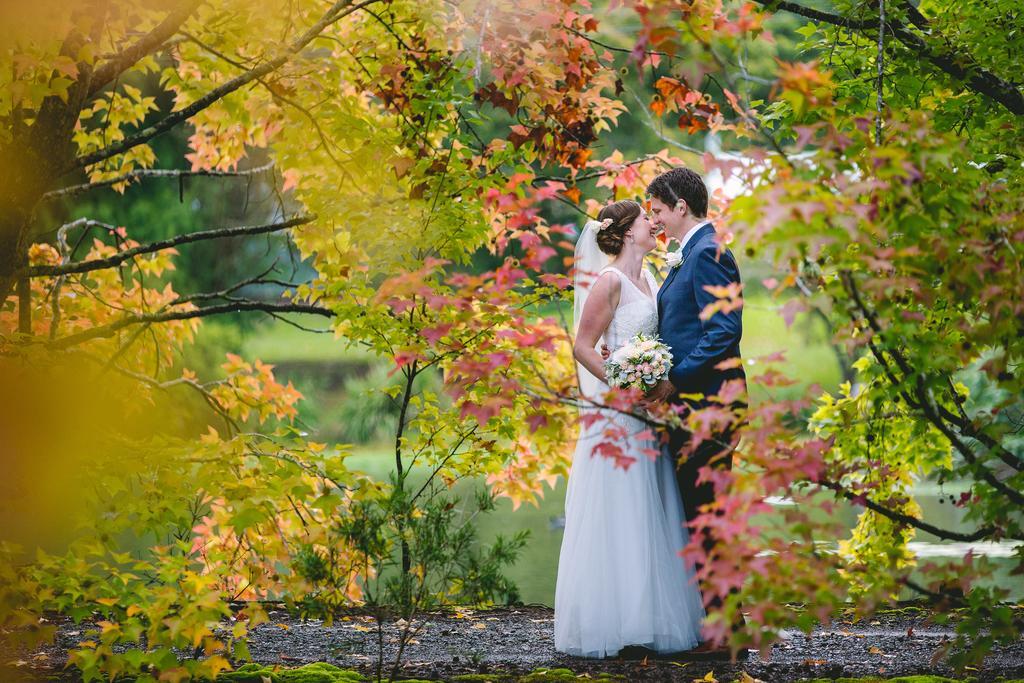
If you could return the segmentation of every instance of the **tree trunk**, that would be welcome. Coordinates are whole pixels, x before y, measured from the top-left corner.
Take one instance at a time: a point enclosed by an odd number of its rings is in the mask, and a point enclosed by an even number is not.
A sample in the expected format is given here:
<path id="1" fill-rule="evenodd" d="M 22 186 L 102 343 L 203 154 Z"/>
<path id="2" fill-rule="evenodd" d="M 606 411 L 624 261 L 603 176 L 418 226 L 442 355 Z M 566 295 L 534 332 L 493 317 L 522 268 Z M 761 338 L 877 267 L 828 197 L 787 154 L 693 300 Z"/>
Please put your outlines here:
<path id="1" fill-rule="evenodd" d="M 78 62 L 78 78 L 69 86 L 64 99 L 53 94 L 44 99 L 31 126 L 25 124 L 20 110 L 16 109 L 10 114 L 11 138 L 0 151 L 0 167 L 5 175 L 4 183 L 0 185 L 0 305 L 5 303 L 16 287 L 23 291 L 19 281 L 19 271 L 27 266 L 27 254 L 36 206 L 45 192 L 55 186 L 59 180 L 58 169 L 63 168 L 73 156 L 72 134 L 82 108 L 88 99 L 93 69 L 89 63 Z M 92 21 L 92 38 L 87 37 L 76 28 L 72 29 L 61 46 L 60 54 L 75 59 L 87 41 L 97 42 L 104 21 Z M 19 315 L 19 327 L 24 323 L 29 311 L 21 311 Z"/>
<path id="2" fill-rule="evenodd" d="M 28 283 L 19 284 L 20 277 L 19 272 L 27 266 L 27 249 L 33 209 L 44 192 L 44 164 L 23 141 L 16 138 L 0 152 L 0 166 L 5 172 L 5 182 L 0 185 L 0 303 L 6 302 L 18 285 L 19 300 L 24 298 L 24 293 Z M 19 311 L 19 329 L 24 332 L 27 311 Z"/>

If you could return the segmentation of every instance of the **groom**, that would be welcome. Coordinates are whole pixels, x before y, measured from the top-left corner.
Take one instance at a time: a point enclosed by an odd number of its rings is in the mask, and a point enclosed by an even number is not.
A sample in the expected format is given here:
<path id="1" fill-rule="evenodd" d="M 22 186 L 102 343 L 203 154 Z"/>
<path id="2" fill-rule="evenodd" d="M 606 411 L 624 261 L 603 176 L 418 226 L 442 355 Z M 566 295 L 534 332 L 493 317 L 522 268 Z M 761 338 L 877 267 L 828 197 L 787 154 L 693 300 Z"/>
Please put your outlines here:
<path id="1" fill-rule="evenodd" d="M 740 359 L 741 308 L 727 313 L 718 311 L 705 321 L 700 318 L 701 311 L 717 299 L 707 288 L 740 283 L 740 275 L 733 253 L 717 243 L 715 228 L 707 218 L 708 191 L 700 175 L 687 168 L 675 168 L 655 178 L 648 187 L 653 222 L 680 244 L 679 250 L 669 254 L 668 263 L 671 268 L 658 293 L 659 336 L 671 349 L 673 361 L 668 380 L 664 380 L 646 397 L 649 403 L 669 401 L 685 411 L 706 407 L 727 381 L 738 380 L 743 388 L 733 407 L 745 405 L 745 374 Z M 698 471 L 707 465 L 728 470 L 732 465 L 734 428 L 730 427 L 700 444 L 677 468 L 677 479 L 688 525 L 698 516 L 701 506 L 714 501 L 714 489 L 710 481 L 698 484 Z M 690 432 L 683 428 L 669 431 L 669 452 L 677 459 L 690 438 Z M 715 598 L 708 605 L 709 610 L 720 609 L 722 600 Z M 681 399 L 679 394 L 703 394 L 702 399 Z M 704 549 L 709 552 L 714 546 L 714 539 L 705 539 Z M 720 369 L 716 365 L 732 359 L 731 367 Z M 698 649 L 719 654 L 707 644 Z"/>

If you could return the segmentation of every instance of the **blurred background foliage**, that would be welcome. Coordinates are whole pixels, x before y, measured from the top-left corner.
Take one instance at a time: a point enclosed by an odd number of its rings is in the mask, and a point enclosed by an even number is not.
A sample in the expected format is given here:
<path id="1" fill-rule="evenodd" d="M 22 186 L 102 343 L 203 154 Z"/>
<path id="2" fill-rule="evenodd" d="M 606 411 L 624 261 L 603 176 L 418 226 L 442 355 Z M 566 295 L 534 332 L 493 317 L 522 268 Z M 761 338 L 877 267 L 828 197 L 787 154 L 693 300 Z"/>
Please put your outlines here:
<path id="1" fill-rule="evenodd" d="M 236 313 L 207 320 L 181 363 L 203 377 L 217 377 L 224 352 L 242 350 L 244 356 L 274 364 L 282 381 L 292 380 L 306 398 L 299 405 L 301 425 L 319 438 L 370 446 L 379 445 L 395 412 L 394 401 L 370 390 L 386 378 L 387 366 L 327 333 L 315 336 L 301 330 L 324 328 L 322 321 L 295 316 L 274 320 L 261 313 Z M 45 205 L 42 223 L 56 226 L 83 217 L 125 228 L 129 237 L 140 242 L 158 240 L 187 231 L 270 222 L 295 207 L 274 189 L 274 169 L 248 177 L 179 179 L 153 178 L 129 186 L 123 195 L 107 188 Z M 618 10 L 604 20 L 595 39 L 615 54 L 624 101 L 631 109 L 594 146 L 594 158 L 603 158 L 618 149 L 628 161 L 664 148 L 700 169 L 702 151 L 718 149 L 724 143 L 703 131 L 690 134 L 652 116 L 643 98 L 660 75 L 682 72 L 725 107 L 722 89 L 715 87 L 714 76 L 689 72 L 686 54 L 651 68 L 638 69 L 625 50 L 638 29 L 635 13 Z M 760 281 L 774 272 L 772 265 L 747 253 L 740 261 L 747 296 L 743 353 L 746 358 L 785 349 L 799 368 L 794 374 L 801 383 L 783 390 L 794 395 L 810 383 L 833 389 L 845 375 L 823 321 L 799 314 L 792 327 L 783 326 L 776 312 L 782 304 L 769 298 Z M 301 260 L 286 233 L 251 236 L 204 241 L 179 247 L 174 269 L 161 276 L 181 293 L 218 291 L 275 265 L 290 281 L 308 280 L 313 268 Z M 773 38 L 749 44 L 742 83 L 752 99 L 768 98 L 776 60 L 795 60 L 798 55 L 800 17 L 777 12 L 766 23 Z M 152 141 L 159 169 L 187 169 L 188 129 L 177 127 Z M 557 202 L 544 202 L 542 212 L 549 223 L 580 225 L 585 218 L 577 207 Z M 132 84 L 167 107 L 159 98 L 169 99 L 153 74 L 131 74 Z M 485 140 L 498 136 L 509 123 L 498 109 L 491 119 L 475 122 Z M 481 248 L 472 259 L 470 269 L 481 273 L 498 265 L 502 259 Z M 284 287 L 262 285 L 239 290 L 240 296 L 276 298 Z M 74 255 L 79 257 L 94 238 L 110 243 L 114 237 L 99 229 L 84 232 Z M 613 192 L 591 180 L 580 183 L 588 196 L 609 199 Z M 547 264 L 548 270 L 565 272 L 564 250 Z M 537 314 L 566 316 L 565 309 L 553 304 Z M 243 168 L 261 167 L 266 161 L 257 151 Z M 607 3 L 597 1 L 594 14 L 601 16 Z"/>

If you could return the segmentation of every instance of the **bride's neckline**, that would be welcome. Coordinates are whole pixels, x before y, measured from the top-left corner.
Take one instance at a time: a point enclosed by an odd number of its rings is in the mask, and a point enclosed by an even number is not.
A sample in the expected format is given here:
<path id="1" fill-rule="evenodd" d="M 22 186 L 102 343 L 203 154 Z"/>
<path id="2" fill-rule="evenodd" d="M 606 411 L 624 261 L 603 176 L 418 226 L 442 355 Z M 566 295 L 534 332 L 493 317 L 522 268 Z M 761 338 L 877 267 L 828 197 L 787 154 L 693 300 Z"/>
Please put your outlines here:
<path id="1" fill-rule="evenodd" d="M 646 298 L 651 301 L 654 301 L 653 290 L 651 293 L 647 293 L 636 284 L 625 272 L 613 265 L 609 265 L 605 267 L 614 270 L 617 272 L 638 291 Z M 643 277 L 645 271 L 641 270 L 641 276 Z M 646 282 L 649 290 L 650 288 L 650 283 Z"/>

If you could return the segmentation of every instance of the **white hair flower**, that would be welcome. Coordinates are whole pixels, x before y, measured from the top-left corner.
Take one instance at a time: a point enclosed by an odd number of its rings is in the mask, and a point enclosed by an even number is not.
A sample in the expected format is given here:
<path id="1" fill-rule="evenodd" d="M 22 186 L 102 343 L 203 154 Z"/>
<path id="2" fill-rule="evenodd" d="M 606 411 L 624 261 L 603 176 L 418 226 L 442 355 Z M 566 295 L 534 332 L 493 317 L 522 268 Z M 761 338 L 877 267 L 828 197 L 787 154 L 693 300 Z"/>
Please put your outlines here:
<path id="1" fill-rule="evenodd" d="M 606 218 L 599 223 L 597 230 L 599 232 L 609 227 L 614 221 L 610 218 Z"/>

